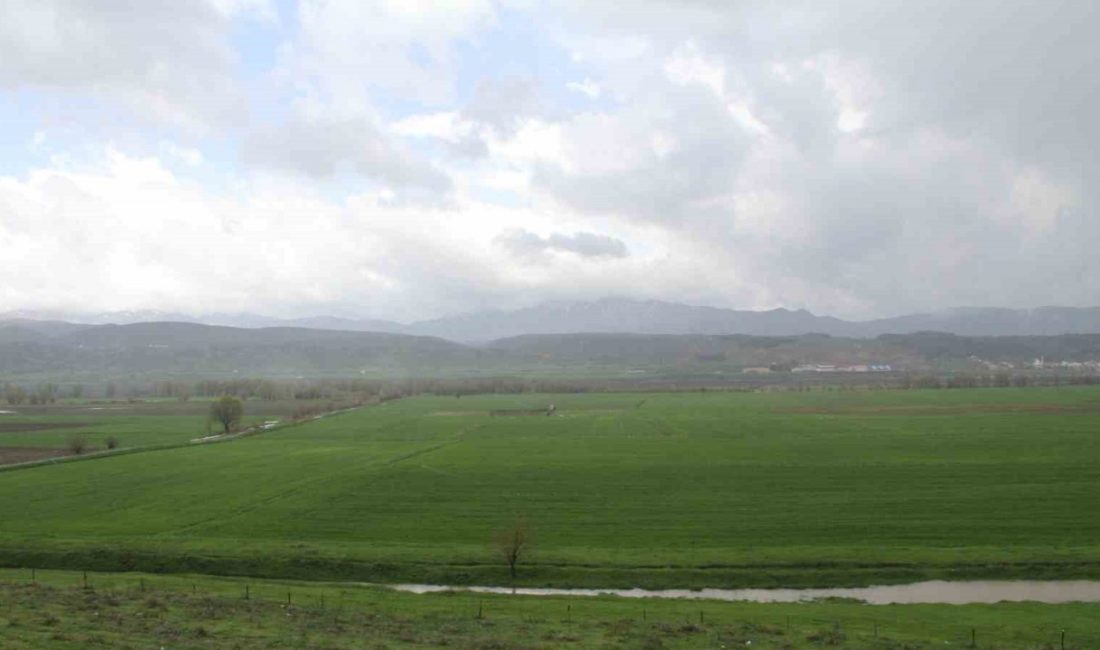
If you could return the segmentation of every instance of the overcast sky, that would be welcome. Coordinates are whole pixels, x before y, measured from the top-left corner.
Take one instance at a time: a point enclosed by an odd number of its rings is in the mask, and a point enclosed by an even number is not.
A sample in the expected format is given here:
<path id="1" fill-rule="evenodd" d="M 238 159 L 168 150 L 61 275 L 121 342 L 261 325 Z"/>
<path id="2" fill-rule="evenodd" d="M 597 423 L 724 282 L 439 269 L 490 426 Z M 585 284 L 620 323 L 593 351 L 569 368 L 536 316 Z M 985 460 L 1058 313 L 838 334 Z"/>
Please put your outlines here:
<path id="1" fill-rule="evenodd" d="M 514 308 L 549 300 L 624 296 L 750 309 L 786 307 L 857 318 L 969 305 L 1100 305 L 1100 2 L 981 0 L 746 2 L 714 1 L 326 0 L 2 0 L 0 9 L 0 310 L 251 312 L 280 316 L 327 314 L 407 320 L 488 308 Z"/>

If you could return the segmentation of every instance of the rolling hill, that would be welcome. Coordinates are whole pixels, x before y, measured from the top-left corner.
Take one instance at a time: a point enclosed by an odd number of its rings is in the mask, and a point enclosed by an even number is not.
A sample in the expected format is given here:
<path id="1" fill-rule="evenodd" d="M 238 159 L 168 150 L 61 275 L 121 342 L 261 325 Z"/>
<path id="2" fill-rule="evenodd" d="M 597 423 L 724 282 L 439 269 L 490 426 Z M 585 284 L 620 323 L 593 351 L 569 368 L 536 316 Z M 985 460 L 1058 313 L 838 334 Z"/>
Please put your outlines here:
<path id="1" fill-rule="evenodd" d="M 282 327 L 403 334 L 436 337 L 461 342 L 483 343 L 502 338 L 532 334 L 600 333 L 787 336 L 817 333 L 839 337 L 872 338 L 885 334 L 905 334 L 930 330 L 967 336 L 1041 336 L 1100 333 L 1100 308 L 1044 307 L 1033 309 L 959 308 L 863 321 L 853 321 L 814 314 L 805 310 L 774 309 L 766 311 L 738 310 L 651 300 L 606 298 L 593 301 L 554 301 L 522 309 L 480 311 L 409 323 L 324 316 L 283 319 L 244 313 L 219 313 L 195 316 L 157 312 L 120 312 L 101 314 L 67 314 L 20 312 L 0 316 L 0 325 L 18 324 L 55 333 L 58 326 L 73 328 L 92 325 L 174 321 L 243 328 L 265 328 Z"/>

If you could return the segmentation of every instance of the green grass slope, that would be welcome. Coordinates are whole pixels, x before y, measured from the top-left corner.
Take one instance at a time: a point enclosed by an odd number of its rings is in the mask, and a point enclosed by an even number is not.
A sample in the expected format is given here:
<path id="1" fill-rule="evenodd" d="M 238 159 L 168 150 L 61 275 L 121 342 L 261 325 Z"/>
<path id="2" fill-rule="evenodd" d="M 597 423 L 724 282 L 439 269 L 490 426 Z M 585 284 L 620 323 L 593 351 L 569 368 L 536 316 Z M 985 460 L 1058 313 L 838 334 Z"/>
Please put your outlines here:
<path id="1" fill-rule="evenodd" d="M 527 584 L 635 586 L 829 585 L 908 580 L 929 577 L 1100 577 L 1100 441 L 1100 390 L 1064 389 L 759 394 L 543 395 L 408 399 L 220 445 L 173 449 L 0 473 L 1 556 L 7 565 L 207 572 L 304 578 L 503 583 L 509 578 L 490 547 L 494 532 L 523 516 L 535 532 L 536 545 L 519 578 Z M 520 414 L 555 403 L 554 416 Z"/>
<path id="2" fill-rule="evenodd" d="M 448 593 L 415 595 L 356 585 L 133 574 L 87 574 L 38 571 L 33 584 L 29 571 L 0 571 L 0 643 L 6 650 L 83 648 L 351 648 L 576 649 L 747 648 L 782 650 L 821 648 L 873 650 L 928 650 L 932 648 L 971 647 L 1019 650 L 1042 648 L 1077 650 L 1100 647 L 1100 604 L 897 605 L 873 606 L 834 601 L 799 604 L 764 604 L 591 597 L 534 597 Z"/>

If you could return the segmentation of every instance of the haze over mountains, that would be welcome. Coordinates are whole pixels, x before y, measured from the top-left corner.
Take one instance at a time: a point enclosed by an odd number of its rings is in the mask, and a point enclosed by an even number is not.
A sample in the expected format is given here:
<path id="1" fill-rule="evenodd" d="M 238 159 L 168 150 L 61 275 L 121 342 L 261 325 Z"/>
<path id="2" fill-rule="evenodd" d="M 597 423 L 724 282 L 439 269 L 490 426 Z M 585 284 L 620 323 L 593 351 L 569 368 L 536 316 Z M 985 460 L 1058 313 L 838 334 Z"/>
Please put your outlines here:
<path id="1" fill-rule="evenodd" d="M 695 372 L 763 365 L 834 364 L 887 364 L 897 369 L 965 367 L 1003 361 L 1018 367 L 1039 358 L 1095 364 L 1100 358 L 1100 309 L 1046 308 L 1026 311 L 1003 309 L 962 309 L 861 322 L 816 316 L 804 310 L 740 311 L 653 301 L 609 299 L 592 302 L 557 302 L 515 311 L 484 312 L 407 324 L 327 318 L 280 320 L 248 315 L 218 315 L 198 319 L 176 314 L 132 313 L 81 317 L 86 323 L 30 319 L 25 313 L 16 318 L 0 316 L 0 368 L 6 376 L 120 376 L 132 374 L 183 376 L 372 376 L 379 377 L 549 373 L 625 372 L 632 368 L 675 368 Z M 94 322 L 140 320 L 121 324 Z"/>
<path id="2" fill-rule="evenodd" d="M 524 309 L 483 311 L 410 323 L 382 320 L 364 320 L 324 316 L 290 319 L 281 319 L 245 313 L 193 315 L 150 311 L 85 314 L 29 312 L 0 313 L 0 325 L 21 325 L 40 332 L 61 333 L 74 329 L 74 324 L 121 324 L 145 322 L 183 322 L 244 328 L 282 327 L 403 334 L 436 337 L 460 342 L 483 343 L 508 337 L 536 334 L 604 333 L 786 336 L 817 333 L 840 337 L 871 338 L 881 335 L 933 331 L 969 336 L 1050 336 L 1063 334 L 1100 333 L 1100 308 L 1042 307 L 1036 309 L 960 308 L 864 321 L 849 321 L 799 310 L 746 311 L 659 301 L 607 298 L 591 302 L 575 301 L 550 302 Z"/>

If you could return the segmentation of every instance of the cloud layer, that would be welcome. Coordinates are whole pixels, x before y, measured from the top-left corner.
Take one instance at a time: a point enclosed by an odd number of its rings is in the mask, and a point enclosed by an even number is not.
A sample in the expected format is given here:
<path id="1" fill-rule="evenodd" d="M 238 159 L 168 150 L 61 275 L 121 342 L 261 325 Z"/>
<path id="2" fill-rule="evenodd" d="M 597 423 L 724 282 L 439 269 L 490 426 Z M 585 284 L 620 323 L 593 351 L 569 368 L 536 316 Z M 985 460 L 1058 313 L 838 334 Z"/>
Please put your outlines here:
<path id="1" fill-rule="evenodd" d="M 745 2 L 641 0 L 625 11 L 620 3 L 495 1 L 424 3 L 307 0 L 288 6 L 260 1 L 194 0 L 158 10 L 152 3 L 17 1 L 0 4 L 0 117 L 8 127 L 0 145 L 0 312 L 15 309 L 227 311 L 248 310 L 288 316 L 325 312 L 357 316 L 421 318 L 487 307 L 518 307 L 547 299 L 594 298 L 609 294 L 751 308 L 791 307 L 855 318 L 983 303 L 1017 307 L 1100 304 L 1098 124 L 1100 109 L 1100 15 L 1091 2 Z"/>

